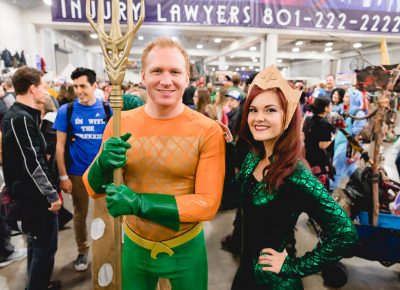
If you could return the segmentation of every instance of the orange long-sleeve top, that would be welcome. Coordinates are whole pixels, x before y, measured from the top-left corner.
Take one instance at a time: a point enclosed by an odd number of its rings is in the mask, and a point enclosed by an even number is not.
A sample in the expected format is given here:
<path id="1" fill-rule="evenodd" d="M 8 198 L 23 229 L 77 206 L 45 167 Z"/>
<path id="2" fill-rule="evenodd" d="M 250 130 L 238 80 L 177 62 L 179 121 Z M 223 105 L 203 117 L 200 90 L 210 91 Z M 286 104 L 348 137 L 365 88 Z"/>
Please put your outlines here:
<path id="1" fill-rule="evenodd" d="M 185 106 L 184 111 L 176 117 L 169 119 L 154 119 L 147 115 L 142 107 L 121 113 L 121 134 L 129 132 L 133 135 L 126 141 L 131 144 L 131 148 L 127 150 L 128 161 L 123 170 L 124 183 L 135 192 L 142 193 L 170 194 L 175 196 L 181 225 L 178 232 L 148 220 L 132 215 L 126 216 L 126 223 L 141 237 L 154 241 L 162 241 L 178 236 L 194 227 L 198 222 L 213 219 L 219 207 L 223 188 L 225 169 L 225 142 L 222 129 L 216 122 Z M 87 178 L 88 169 L 84 175 L 83 180 L 89 194 L 94 198 L 102 196 L 92 190 Z M 110 119 L 103 136 L 103 142 L 112 136 L 113 119 Z"/>

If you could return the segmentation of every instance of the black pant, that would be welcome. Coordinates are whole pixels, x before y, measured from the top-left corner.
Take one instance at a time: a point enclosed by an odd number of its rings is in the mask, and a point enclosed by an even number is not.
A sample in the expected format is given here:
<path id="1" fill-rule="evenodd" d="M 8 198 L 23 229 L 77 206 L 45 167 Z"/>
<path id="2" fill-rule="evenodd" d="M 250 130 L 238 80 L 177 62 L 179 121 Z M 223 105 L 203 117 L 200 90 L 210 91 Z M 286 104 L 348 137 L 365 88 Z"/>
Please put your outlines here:
<path id="1" fill-rule="evenodd" d="M 14 251 L 15 250 L 13 245 L 11 244 L 10 239 L 11 241 L 10 231 L 7 225 L 2 217 L 0 215 L 0 262 L 5 261 Z"/>
<path id="2" fill-rule="evenodd" d="M 400 150 L 397 154 L 395 162 L 396 166 L 399 176 L 400 176 Z"/>
<path id="3" fill-rule="evenodd" d="M 244 268 L 240 267 L 239 268 L 234 278 L 231 290 L 267 290 L 271 288 L 267 285 L 257 285 L 255 282 L 255 278 L 253 275 L 251 270 L 245 270 Z"/>
<path id="4" fill-rule="evenodd" d="M 37 220 L 41 226 L 37 233 L 32 234 L 28 234 L 28 283 L 27 290 L 41 290 L 46 289 L 52 273 L 54 265 L 54 258 L 57 250 L 58 234 L 58 215 L 46 210 Z"/>

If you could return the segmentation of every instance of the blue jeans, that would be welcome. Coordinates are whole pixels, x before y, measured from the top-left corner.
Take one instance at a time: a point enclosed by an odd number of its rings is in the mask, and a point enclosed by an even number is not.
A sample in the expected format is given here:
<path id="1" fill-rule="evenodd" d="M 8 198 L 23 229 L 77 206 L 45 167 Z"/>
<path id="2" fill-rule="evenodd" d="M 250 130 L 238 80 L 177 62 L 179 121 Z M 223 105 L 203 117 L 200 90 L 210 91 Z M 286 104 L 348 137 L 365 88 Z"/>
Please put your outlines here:
<path id="1" fill-rule="evenodd" d="M 28 252 L 27 265 L 28 269 L 28 281 L 27 290 L 40 290 L 47 289 L 50 278 L 51 277 L 54 265 L 54 260 L 57 249 L 58 237 L 58 219 L 57 215 L 47 210 L 37 218 L 37 222 L 41 225 L 37 233 L 28 233 L 28 247 L 27 245 Z"/>

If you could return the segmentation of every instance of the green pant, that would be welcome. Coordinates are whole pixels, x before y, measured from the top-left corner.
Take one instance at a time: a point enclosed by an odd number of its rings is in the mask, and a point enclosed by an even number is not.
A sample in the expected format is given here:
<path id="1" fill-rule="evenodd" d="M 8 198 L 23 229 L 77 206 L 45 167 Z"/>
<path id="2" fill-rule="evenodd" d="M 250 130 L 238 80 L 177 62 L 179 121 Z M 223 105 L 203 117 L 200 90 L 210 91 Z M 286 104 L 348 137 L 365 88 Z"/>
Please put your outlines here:
<path id="1" fill-rule="evenodd" d="M 158 254 L 156 259 L 150 258 L 150 250 L 141 247 L 134 243 L 125 234 L 122 259 L 122 269 L 123 290 L 155 290 L 159 278 L 169 278 L 173 290 L 207 290 L 208 278 L 207 254 L 205 244 L 203 230 L 198 236 L 186 243 L 177 247 L 173 248 L 174 254 L 171 256 L 165 253 Z"/>

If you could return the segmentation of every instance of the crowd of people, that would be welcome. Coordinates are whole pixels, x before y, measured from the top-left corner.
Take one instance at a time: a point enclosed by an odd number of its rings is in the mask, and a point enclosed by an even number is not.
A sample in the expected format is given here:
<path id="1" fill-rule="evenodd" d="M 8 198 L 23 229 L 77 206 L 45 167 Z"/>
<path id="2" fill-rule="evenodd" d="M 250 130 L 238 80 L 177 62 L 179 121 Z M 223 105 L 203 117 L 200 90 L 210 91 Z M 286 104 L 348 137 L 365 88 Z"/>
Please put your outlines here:
<path id="1" fill-rule="evenodd" d="M 121 138 L 112 137 L 112 110 L 109 105 L 110 83 L 96 81 L 96 72 L 87 68 L 77 68 L 71 75 L 72 84 L 47 84 L 39 71 L 26 67 L 19 68 L 0 88 L 0 116 L 2 120 L 2 163 L 6 187 L 15 201 L 24 208 L 24 215 L 17 217 L 23 222 L 19 230 L 28 236 L 27 249 L 13 249 L 5 220 L 1 219 L 0 267 L 28 256 L 28 290 L 61 289 L 61 281 L 50 281 L 57 249 L 58 213 L 62 206 L 62 194 L 71 194 L 73 202 L 73 223 L 77 255 L 74 264 L 76 271 L 86 271 L 89 263 L 89 250 L 86 223 L 90 198 L 105 198 L 109 213 L 114 217 L 125 216 L 124 228 L 125 233 L 122 262 L 123 289 L 155 289 L 159 278 L 168 278 L 173 289 L 207 289 L 207 257 L 202 222 L 211 220 L 220 208 L 239 208 L 235 223 L 242 233 L 232 235 L 241 246 L 241 261 L 231 289 L 302 289 L 301 278 L 319 271 L 325 266 L 346 256 L 357 242 L 357 233 L 350 219 L 330 195 L 333 188 L 341 186 L 344 179 L 352 174 L 357 166 L 356 157 L 347 153 L 348 142 L 345 136 L 336 130 L 332 115 L 344 116 L 347 132 L 356 138 L 368 121 L 353 121 L 348 115 L 364 116 L 368 111 L 368 97 L 355 88 L 337 88 L 333 74 L 326 77 L 326 82 L 315 88 L 306 88 L 306 84 L 300 81 L 289 83 L 275 66 L 268 67 L 244 81 L 236 73 L 217 86 L 190 78 L 189 57 L 185 49 L 171 39 L 159 38 L 150 43 L 143 52 L 140 84 L 126 84 L 124 88 L 124 111 L 121 118 Z M 298 218 L 304 211 L 320 225 L 325 235 L 313 250 L 296 259 L 294 252 L 287 250 Z M 119 186 L 111 184 L 114 168 L 124 168 L 124 184 Z M 160 251 L 153 250 L 156 243 L 164 246 Z"/>

